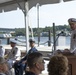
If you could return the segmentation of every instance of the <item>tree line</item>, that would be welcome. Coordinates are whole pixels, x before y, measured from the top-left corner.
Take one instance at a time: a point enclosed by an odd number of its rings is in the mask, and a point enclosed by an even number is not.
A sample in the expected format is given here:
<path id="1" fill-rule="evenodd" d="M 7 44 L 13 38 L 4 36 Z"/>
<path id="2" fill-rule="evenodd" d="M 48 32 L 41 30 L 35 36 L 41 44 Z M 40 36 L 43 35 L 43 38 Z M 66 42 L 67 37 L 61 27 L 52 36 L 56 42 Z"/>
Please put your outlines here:
<path id="1" fill-rule="evenodd" d="M 53 27 L 49 26 L 44 27 L 46 28 L 38 28 L 40 29 L 36 28 L 32 28 L 34 36 L 37 36 L 38 34 L 39 33 L 51 31 L 52 34 L 53 32 Z M 16 36 L 25 36 L 26 35 L 26 31 L 25 28 L 15 28 L 15 33 L 11 35 Z M 55 26 L 55 30 L 58 31 L 65 31 L 65 30 L 69 32 L 70 32 L 70 28 L 69 25 L 57 25 L 59 26 Z M 31 28 L 29 26 L 29 31 L 31 37 L 32 32 L 31 34 Z"/>

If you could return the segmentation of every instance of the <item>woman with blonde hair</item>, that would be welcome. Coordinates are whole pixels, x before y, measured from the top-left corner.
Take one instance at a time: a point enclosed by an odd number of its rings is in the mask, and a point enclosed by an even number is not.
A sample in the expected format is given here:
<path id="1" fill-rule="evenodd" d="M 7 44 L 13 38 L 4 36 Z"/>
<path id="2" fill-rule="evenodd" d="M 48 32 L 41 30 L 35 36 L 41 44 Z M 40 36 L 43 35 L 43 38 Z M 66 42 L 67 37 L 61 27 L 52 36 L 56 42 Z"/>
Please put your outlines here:
<path id="1" fill-rule="evenodd" d="M 52 56 L 50 59 L 48 66 L 48 74 L 51 75 L 67 75 L 68 71 L 68 60 L 66 56 L 60 55 L 54 55 L 56 56 Z"/>

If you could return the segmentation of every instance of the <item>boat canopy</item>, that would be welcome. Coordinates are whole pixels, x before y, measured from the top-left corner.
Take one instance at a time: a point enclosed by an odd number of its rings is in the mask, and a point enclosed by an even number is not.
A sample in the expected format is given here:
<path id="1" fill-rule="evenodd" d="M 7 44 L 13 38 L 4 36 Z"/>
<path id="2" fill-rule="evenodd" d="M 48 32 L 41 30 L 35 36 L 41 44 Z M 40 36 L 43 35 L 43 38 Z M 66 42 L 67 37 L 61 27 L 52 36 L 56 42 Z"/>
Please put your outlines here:
<path id="1" fill-rule="evenodd" d="M 23 9 L 24 11 L 25 7 L 25 2 L 28 2 L 29 6 L 29 9 L 31 9 L 34 5 L 35 7 L 38 2 L 40 5 L 49 4 L 59 3 L 61 1 L 67 2 L 68 1 L 74 1 L 72 0 L 0 0 L 0 12 L 4 11 L 4 12 L 8 11 L 15 10 L 19 7 L 18 2 L 20 5 L 22 10 Z"/>

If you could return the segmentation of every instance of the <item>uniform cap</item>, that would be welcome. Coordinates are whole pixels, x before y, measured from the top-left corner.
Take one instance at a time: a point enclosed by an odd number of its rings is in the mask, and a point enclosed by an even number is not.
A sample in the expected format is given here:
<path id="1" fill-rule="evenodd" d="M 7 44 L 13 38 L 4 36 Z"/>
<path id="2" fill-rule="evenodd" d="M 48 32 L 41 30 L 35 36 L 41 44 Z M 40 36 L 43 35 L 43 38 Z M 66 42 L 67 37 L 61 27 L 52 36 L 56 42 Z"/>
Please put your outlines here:
<path id="1" fill-rule="evenodd" d="M 76 23 L 76 19 L 74 18 L 69 18 L 68 21 L 69 23 L 73 22 Z"/>
<path id="2" fill-rule="evenodd" d="M 33 39 L 29 39 L 29 42 L 32 43 L 32 42 L 35 43 L 35 40 Z"/>
<path id="3" fill-rule="evenodd" d="M 13 43 L 15 44 L 18 43 L 14 40 L 10 40 L 10 43 Z"/>

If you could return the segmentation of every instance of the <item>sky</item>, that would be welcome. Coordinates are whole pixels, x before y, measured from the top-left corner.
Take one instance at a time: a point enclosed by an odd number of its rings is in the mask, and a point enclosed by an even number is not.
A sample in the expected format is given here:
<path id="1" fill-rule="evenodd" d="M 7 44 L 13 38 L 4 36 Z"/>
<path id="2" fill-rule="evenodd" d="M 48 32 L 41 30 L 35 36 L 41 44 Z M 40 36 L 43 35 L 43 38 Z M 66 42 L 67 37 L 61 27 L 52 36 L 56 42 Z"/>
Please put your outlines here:
<path id="1" fill-rule="evenodd" d="M 55 23 L 55 25 L 64 25 L 64 24 L 68 25 L 67 19 L 68 20 L 70 18 L 76 18 L 76 0 L 75 1 L 63 2 L 62 2 L 55 4 L 51 4 L 39 6 L 39 27 L 42 27 L 43 28 L 47 26 L 52 26 L 53 23 Z M 19 10 L 15 10 L 13 11 L 0 13 L 0 28 L 24 28 L 25 26 L 25 20 L 24 15 L 22 11 L 18 9 Z M 33 28 L 38 27 L 37 22 L 37 7 L 35 6 L 29 10 L 29 26 Z"/>

